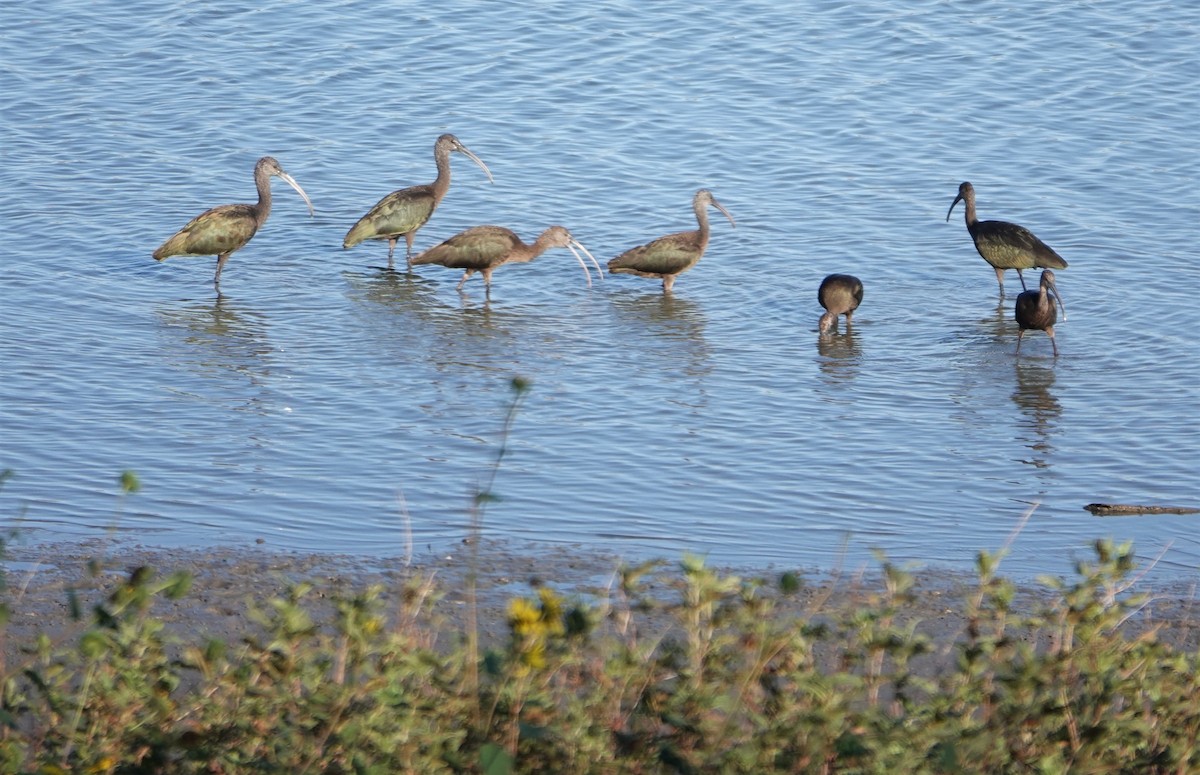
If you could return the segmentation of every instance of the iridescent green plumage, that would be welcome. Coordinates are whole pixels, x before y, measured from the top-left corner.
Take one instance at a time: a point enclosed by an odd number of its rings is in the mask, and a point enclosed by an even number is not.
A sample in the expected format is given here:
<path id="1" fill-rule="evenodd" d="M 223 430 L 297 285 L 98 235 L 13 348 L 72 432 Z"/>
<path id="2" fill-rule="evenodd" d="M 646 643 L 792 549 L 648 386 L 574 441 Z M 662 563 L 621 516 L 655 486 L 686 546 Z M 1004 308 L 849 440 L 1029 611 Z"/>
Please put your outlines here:
<path id="1" fill-rule="evenodd" d="M 348 249 L 366 240 L 387 240 L 389 244 L 388 267 L 393 268 L 394 249 L 399 238 L 404 237 L 406 241 L 406 256 L 411 267 L 413 241 L 416 231 L 428 221 L 449 188 L 451 176 L 450 169 L 450 152 L 457 151 L 463 153 L 483 169 L 491 182 L 491 173 L 483 162 L 452 134 L 442 134 L 434 145 L 434 155 L 438 173 L 434 182 L 397 190 L 384 197 L 350 228 L 344 239 L 343 248 Z"/>
<path id="2" fill-rule="evenodd" d="M 631 274 L 662 279 L 664 293 L 670 293 L 676 277 L 696 264 L 705 252 L 709 239 L 709 225 L 706 208 L 711 205 L 721 211 L 735 227 L 733 218 L 723 206 L 715 200 L 708 189 L 699 189 L 693 197 L 693 206 L 699 229 L 671 234 L 630 249 L 608 262 L 608 272 L 616 274 Z"/>
<path id="3" fill-rule="evenodd" d="M 259 199 L 256 204 L 233 204 L 214 207 L 192 219 L 178 232 L 166 241 L 151 255 L 160 261 L 172 256 L 218 256 L 214 284 L 219 293 L 221 270 L 231 254 L 246 245 L 268 218 L 272 202 L 269 177 L 278 176 L 293 187 L 302 197 L 313 215 L 312 205 L 307 195 L 295 180 L 282 169 L 275 158 L 269 156 L 260 158 L 255 167 L 254 176 Z"/>
<path id="4" fill-rule="evenodd" d="M 960 201 L 965 201 L 965 221 L 978 253 L 994 268 L 1003 298 L 1004 292 L 1003 276 L 1006 269 L 1016 269 L 1024 291 L 1026 287 L 1021 270 L 1035 268 L 1048 268 L 1063 269 L 1067 267 L 1066 261 L 1030 231 L 1016 224 L 996 220 L 980 221 L 976 218 L 975 193 L 971 183 L 963 181 L 947 215 L 947 221 L 956 204 Z"/>

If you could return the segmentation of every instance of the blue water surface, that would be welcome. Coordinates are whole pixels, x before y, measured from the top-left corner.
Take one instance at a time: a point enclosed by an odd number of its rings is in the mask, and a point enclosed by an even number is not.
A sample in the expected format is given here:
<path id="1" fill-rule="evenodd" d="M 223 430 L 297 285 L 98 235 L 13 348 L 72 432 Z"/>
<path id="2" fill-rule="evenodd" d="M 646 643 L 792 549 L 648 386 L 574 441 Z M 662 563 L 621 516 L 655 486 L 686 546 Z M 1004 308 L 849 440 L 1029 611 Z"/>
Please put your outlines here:
<path id="1" fill-rule="evenodd" d="M 966 569 L 978 550 L 1010 546 L 1009 572 L 1065 573 L 1099 536 L 1132 541 L 1159 572 L 1187 580 L 1200 562 L 1199 515 L 1097 519 L 1081 508 L 1091 502 L 1200 506 L 1200 364 L 1196 225 L 1200 216 L 1200 5 L 1159 2 L 1064 2 L 1037 8 L 997 2 L 729 2 L 331 3 L 10 1 L 0 24 L 0 468 L 13 471 L 0 492 L 0 516 L 35 541 L 85 537 L 112 530 L 152 545 L 252 545 L 377 556 L 457 545 L 469 529 L 471 494 L 487 486 L 517 374 L 529 380 L 483 520 L 487 533 L 519 542 L 577 544 L 635 558 L 699 551 L 722 563 L 822 568 L 869 563 L 876 547 L 895 559 Z M 345 230 L 386 192 L 434 179 L 433 140 L 451 131 L 490 167 L 495 183 L 459 154 L 449 195 L 415 240 L 420 250 L 475 224 L 500 223 L 528 238 L 562 223 L 602 261 L 661 234 L 693 228 L 692 193 L 707 186 L 736 219 L 736 229 L 715 211 L 708 253 L 665 297 L 654 280 L 611 275 L 589 287 L 566 250 L 496 271 L 490 301 L 477 277 L 457 293 L 460 272 L 434 267 L 387 273 L 385 243 L 340 249 Z M 1033 230 L 1071 264 L 1057 275 L 1069 318 L 1056 327 L 1060 358 L 1040 331 L 1027 335 L 1018 358 L 1012 304 L 1021 283 L 1010 271 L 1005 301 L 950 204 L 962 180 L 975 184 L 981 217 L 1013 220 Z M 278 180 L 271 220 L 224 268 L 221 298 L 212 289 L 213 258 L 152 260 L 149 253 L 194 215 L 216 204 L 253 200 L 252 166 L 270 153 L 312 196 L 316 217 Z M 857 274 L 867 291 L 852 330 L 819 338 L 816 286 L 831 271 Z M 132 469 L 143 488 L 123 498 L 117 476 Z"/>

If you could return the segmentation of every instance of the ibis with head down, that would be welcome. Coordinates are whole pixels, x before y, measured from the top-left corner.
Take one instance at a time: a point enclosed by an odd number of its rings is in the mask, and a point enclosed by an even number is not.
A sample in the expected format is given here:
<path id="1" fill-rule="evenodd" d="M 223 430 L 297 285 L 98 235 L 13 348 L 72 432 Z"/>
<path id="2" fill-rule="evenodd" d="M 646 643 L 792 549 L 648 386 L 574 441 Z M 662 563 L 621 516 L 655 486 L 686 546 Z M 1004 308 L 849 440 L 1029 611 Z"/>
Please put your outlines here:
<path id="1" fill-rule="evenodd" d="M 1021 341 L 1025 330 L 1044 330 L 1050 338 L 1054 355 L 1059 356 L 1053 330 L 1057 316 L 1057 306 L 1063 307 L 1063 319 L 1066 320 L 1065 306 L 1057 289 L 1054 272 L 1048 269 L 1042 272 L 1038 290 L 1027 290 L 1018 295 L 1015 306 L 1015 317 L 1019 327 L 1016 353 L 1020 353 Z"/>
<path id="2" fill-rule="evenodd" d="M 839 315 L 845 315 L 847 327 L 850 327 L 853 313 L 861 303 L 864 295 L 863 283 L 856 277 L 845 274 L 831 274 L 824 278 L 818 289 L 818 301 L 826 311 L 820 318 L 819 329 L 822 334 L 826 333 L 837 325 Z"/>
<path id="3" fill-rule="evenodd" d="M 590 271 L 576 249 L 581 250 L 589 257 L 600 275 L 600 268 L 593 255 L 562 226 L 553 226 L 547 229 L 531 244 L 526 244 L 510 229 L 492 225 L 483 225 L 468 229 L 412 258 L 412 265 L 438 264 L 445 267 L 466 270 L 457 287 L 459 291 L 474 272 L 482 273 L 487 295 L 490 299 L 491 275 L 495 269 L 504 264 L 530 262 L 551 248 L 564 247 L 569 249 L 584 269 L 588 286 L 591 286 Z"/>

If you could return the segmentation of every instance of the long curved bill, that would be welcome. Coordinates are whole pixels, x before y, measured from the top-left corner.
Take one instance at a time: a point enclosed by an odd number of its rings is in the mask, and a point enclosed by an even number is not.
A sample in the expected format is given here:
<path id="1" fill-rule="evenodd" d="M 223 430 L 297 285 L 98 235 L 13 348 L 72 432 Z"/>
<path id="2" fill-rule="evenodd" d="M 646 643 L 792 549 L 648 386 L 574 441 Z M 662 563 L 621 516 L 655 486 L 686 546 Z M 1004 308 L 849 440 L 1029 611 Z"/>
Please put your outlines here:
<path id="1" fill-rule="evenodd" d="M 1062 312 L 1062 318 L 1065 323 L 1067 320 L 1067 314 L 1065 309 L 1065 305 L 1057 288 L 1056 283 L 1052 278 L 1049 283 L 1050 288 L 1053 292 L 1054 296 L 1057 300 L 1059 307 Z"/>
<path id="2" fill-rule="evenodd" d="M 711 201 L 712 205 L 725 215 L 725 216 L 730 222 L 733 227 L 736 228 L 736 223 L 730 213 L 726 209 L 726 208 L 714 199 Z"/>
<path id="3" fill-rule="evenodd" d="M 946 221 L 949 221 L 950 216 L 958 202 L 963 200 L 964 198 L 960 192 L 954 200 L 951 205 L 949 209 L 946 217 Z"/>
<path id="4" fill-rule="evenodd" d="M 460 143 L 457 148 L 457 149 L 469 158 L 475 163 L 484 171 L 488 178 L 490 183 L 494 184 L 494 180 L 490 171 L 484 163 L 472 152 Z"/>
<path id="5" fill-rule="evenodd" d="M 280 171 L 278 176 L 296 190 L 306 203 L 310 212 L 310 217 L 314 216 L 315 212 L 312 203 L 308 196 L 296 181 L 286 172 Z"/>
<path id="6" fill-rule="evenodd" d="M 587 287 L 591 287 L 590 271 L 576 250 L 576 248 L 583 251 L 588 257 L 597 270 L 598 276 L 603 281 L 603 273 L 597 261 L 594 257 L 586 248 L 584 245 L 576 240 L 572 239 L 567 246 L 585 271 L 585 276 L 587 279 Z"/>

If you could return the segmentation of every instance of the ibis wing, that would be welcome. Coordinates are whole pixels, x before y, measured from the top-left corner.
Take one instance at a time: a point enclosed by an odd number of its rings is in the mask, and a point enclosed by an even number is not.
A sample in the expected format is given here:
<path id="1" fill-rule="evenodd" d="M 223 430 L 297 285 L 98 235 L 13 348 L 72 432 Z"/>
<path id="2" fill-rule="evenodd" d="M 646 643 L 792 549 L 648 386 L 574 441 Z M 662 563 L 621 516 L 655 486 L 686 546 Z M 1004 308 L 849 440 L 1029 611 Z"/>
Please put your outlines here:
<path id="1" fill-rule="evenodd" d="M 1061 269 L 1067 267 L 1065 260 L 1029 230 L 1016 224 L 1002 221 L 982 221 L 977 224 L 973 235 L 978 250 L 983 258 L 994 266 L 1005 268 L 1025 268 L 1040 267 Z"/>
<path id="2" fill-rule="evenodd" d="M 501 227 L 480 226 L 462 232 L 433 247 L 413 259 L 413 264 L 436 264 L 451 268 L 480 270 L 498 265 L 510 254 L 519 241 L 514 233 Z"/>
<path id="3" fill-rule="evenodd" d="M 157 259 L 178 255 L 195 256 L 220 255 L 234 251 L 245 245 L 253 236 L 258 226 L 252 205 L 235 204 L 215 207 L 195 217 L 154 252 L 153 256 Z"/>
<path id="4" fill-rule="evenodd" d="M 665 237 L 631 249 L 608 262 L 608 268 L 611 273 L 675 274 L 688 268 L 698 260 L 703 250 L 689 232 Z"/>
<path id="5" fill-rule="evenodd" d="M 347 232 L 343 245 L 347 249 L 367 239 L 389 239 L 413 231 L 428 221 L 435 207 L 435 198 L 431 186 L 416 186 L 393 192 L 382 199 Z"/>

